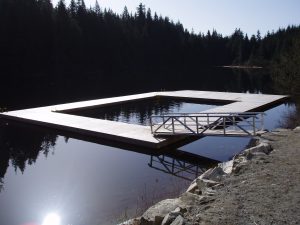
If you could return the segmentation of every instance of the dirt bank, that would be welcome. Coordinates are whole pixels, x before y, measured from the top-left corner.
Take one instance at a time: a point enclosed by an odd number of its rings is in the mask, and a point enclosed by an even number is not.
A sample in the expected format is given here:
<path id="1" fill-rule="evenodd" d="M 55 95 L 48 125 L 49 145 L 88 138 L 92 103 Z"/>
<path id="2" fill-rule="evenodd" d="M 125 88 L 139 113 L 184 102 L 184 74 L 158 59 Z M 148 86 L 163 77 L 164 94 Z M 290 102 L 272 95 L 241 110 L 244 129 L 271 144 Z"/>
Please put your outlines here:
<path id="1" fill-rule="evenodd" d="M 255 157 L 242 167 L 238 173 L 233 173 L 223 181 L 224 186 L 217 191 L 214 197 L 214 201 L 207 204 L 202 207 L 195 208 L 185 215 L 192 224 L 284 224 L 300 224 L 300 129 L 293 130 L 277 130 L 278 132 L 269 133 L 264 136 L 269 142 L 273 149 L 270 155 Z"/>

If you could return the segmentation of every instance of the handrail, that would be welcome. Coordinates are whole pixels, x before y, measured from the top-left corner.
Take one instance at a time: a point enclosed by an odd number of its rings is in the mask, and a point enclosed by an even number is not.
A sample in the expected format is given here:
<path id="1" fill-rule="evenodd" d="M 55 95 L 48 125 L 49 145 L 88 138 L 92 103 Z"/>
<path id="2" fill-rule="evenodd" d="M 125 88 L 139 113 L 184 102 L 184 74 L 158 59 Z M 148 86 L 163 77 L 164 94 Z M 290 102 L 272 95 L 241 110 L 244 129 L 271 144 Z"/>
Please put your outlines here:
<path id="1" fill-rule="evenodd" d="M 176 115 L 180 116 L 189 115 L 187 116 L 198 115 L 205 115 L 210 114 L 222 115 L 226 114 L 233 115 L 237 114 L 240 115 L 249 115 L 266 114 L 263 112 L 200 112 L 192 113 L 188 112 L 184 112 L 182 113 L 167 113 L 159 115 L 153 115 L 150 117 L 154 117 L 171 116 Z"/>
<path id="2" fill-rule="evenodd" d="M 243 135 L 252 136 L 258 134 L 256 133 L 264 129 L 264 112 L 201 112 L 199 113 L 170 113 L 159 115 L 154 115 L 150 117 L 151 134 L 156 135 L 176 135 L 180 134 L 197 135 L 214 135 L 218 134 L 223 133 L 223 135 Z M 224 132 L 220 132 L 221 129 Z"/>

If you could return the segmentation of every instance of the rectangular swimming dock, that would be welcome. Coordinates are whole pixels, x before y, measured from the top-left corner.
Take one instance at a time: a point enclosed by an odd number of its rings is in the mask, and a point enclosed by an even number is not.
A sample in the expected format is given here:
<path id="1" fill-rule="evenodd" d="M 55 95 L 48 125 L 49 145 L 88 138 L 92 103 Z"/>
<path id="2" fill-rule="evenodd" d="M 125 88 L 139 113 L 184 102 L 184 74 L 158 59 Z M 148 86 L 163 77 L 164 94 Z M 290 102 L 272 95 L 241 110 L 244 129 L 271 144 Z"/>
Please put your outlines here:
<path id="1" fill-rule="evenodd" d="M 0 118 L 18 121 L 51 128 L 57 129 L 95 138 L 102 138 L 118 142 L 140 146 L 158 149 L 180 141 L 185 138 L 184 136 L 168 137 L 155 137 L 151 132 L 150 126 L 146 126 L 86 117 L 68 114 L 64 113 L 85 109 L 108 106 L 114 104 L 121 104 L 134 101 L 159 97 L 179 98 L 189 100 L 213 102 L 221 102 L 228 103 L 206 111 L 211 113 L 234 112 L 252 112 L 266 109 L 271 106 L 287 98 L 289 96 L 277 95 L 253 94 L 239 93 L 221 92 L 199 91 L 185 90 L 183 91 L 159 92 L 155 92 L 117 97 L 108 98 L 86 101 L 35 108 L 0 113 Z"/>

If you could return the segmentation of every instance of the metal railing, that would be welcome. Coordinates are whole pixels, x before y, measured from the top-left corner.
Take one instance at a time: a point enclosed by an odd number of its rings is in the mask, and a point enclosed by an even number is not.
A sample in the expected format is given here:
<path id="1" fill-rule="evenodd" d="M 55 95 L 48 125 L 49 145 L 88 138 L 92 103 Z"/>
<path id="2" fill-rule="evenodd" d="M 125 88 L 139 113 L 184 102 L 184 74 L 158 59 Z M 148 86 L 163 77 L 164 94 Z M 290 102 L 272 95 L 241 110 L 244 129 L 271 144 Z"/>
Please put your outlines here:
<path id="1" fill-rule="evenodd" d="M 150 119 L 151 133 L 154 135 L 191 135 L 206 136 L 213 135 L 236 136 L 254 136 L 258 134 L 264 130 L 264 112 L 206 112 L 204 113 L 173 113 L 151 116 Z"/>

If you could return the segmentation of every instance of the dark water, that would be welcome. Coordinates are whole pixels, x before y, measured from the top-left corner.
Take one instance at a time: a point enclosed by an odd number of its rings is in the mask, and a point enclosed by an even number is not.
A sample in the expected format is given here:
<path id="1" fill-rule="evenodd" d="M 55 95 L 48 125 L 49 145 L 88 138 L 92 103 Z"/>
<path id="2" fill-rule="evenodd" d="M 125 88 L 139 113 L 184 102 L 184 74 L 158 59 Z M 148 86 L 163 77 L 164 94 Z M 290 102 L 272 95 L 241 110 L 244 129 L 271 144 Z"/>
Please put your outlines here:
<path id="1" fill-rule="evenodd" d="M 250 138 L 208 137 L 177 147 L 161 154 L 149 150 L 133 148 L 129 146 L 120 146 L 116 143 L 111 143 L 104 140 L 85 140 L 80 137 L 56 131 L 29 126 L 22 124 L 1 121 L 0 132 L 0 224 L 7 225 L 43 224 L 43 220 L 49 213 L 54 212 L 61 217 L 61 225 L 79 225 L 114 224 L 118 221 L 137 215 L 145 208 L 154 202 L 167 197 L 172 197 L 181 192 L 196 175 L 213 165 L 216 162 L 202 157 L 223 161 L 229 159 L 248 145 Z M 233 72 L 227 69 L 223 75 L 219 70 L 215 73 L 206 74 L 209 79 L 203 79 L 204 73 L 199 74 L 199 80 L 191 80 L 181 79 L 185 75 L 180 75 L 172 80 L 159 82 L 165 87 L 157 85 L 157 81 L 148 83 L 141 82 L 135 85 L 140 88 L 125 87 L 120 89 L 106 88 L 107 84 L 99 84 L 98 89 L 86 88 L 87 91 L 75 91 L 77 85 L 67 87 L 64 92 L 63 87 L 56 87 L 54 91 L 45 84 L 43 88 L 32 85 L 32 89 L 20 84 L 16 87 L 12 86 L 8 93 L 6 88 L 1 91 L 0 106 L 12 109 L 67 102 L 87 99 L 138 93 L 163 89 L 172 90 L 183 89 L 229 91 L 259 93 L 273 93 L 272 86 L 269 79 L 265 74 Z M 286 114 L 295 108 L 293 103 L 277 105 L 266 111 L 265 128 L 272 129 L 280 126 Z M 137 120 L 146 125 L 146 117 L 153 112 L 151 107 L 142 113 L 137 113 L 141 108 L 126 106 L 111 117 L 128 122 Z M 156 105 L 158 113 L 167 109 L 187 111 L 192 110 L 200 105 L 192 103 L 173 102 L 167 103 L 161 108 Z M 177 176 L 168 169 L 173 161 L 186 163 L 193 166 L 191 170 Z M 116 111 L 114 108 L 107 116 Z"/>
<path id="2" fill-rule="evenodd" d="M 141 125 L 150 126 L 150 119 L 151 115 L 159 115 L 167 113 L 189 113 L 198 112 L 214 108 L 218 105 L 215 103 L 210 104 L 201 102 L 190 101 L 184 101 L 170 98 L 160 97 L 156 98 L 131 102 L 122 103 L 114 105 L 76 111 L 69 114 L 73 114 L 88 117 L 109 120 L 127 123 L 137 124 Z"/>

